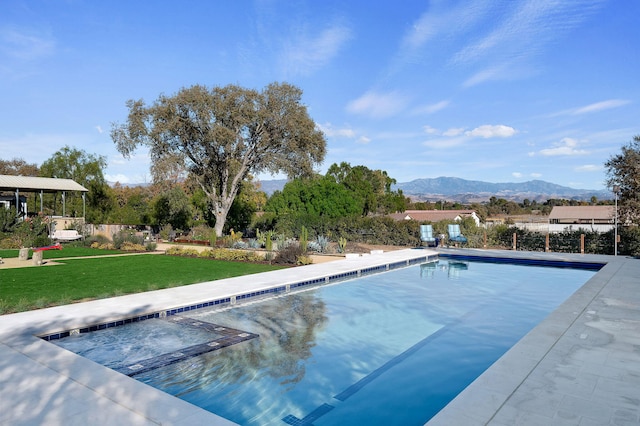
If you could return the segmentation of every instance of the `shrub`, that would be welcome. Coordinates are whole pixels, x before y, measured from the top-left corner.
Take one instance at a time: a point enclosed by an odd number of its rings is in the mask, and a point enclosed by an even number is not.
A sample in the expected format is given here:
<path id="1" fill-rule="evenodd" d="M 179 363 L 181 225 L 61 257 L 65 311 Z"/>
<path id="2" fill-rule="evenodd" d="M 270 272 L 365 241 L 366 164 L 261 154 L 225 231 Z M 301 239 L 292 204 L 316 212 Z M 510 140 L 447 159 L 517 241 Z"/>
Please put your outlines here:
<path id="1" fill-rule="evenodd" d="M 120 250 L 127 251 L 133 251 L 137 252 L 146 251 L 146 249 L 144 245 L 135 243 L 129 241 L 125 241 L 120 247 Z"/>
<path id="2" fill-rule="evenodd" d="M 278 264 L 293 265 L 297 265 L 298 263 L 299 257 L 303 256 L 304 252 L 301 247 L 297 244 L 291 244 L 281 249 L 280 249 L 274 259 L 274 263 Z"/>
<path id="3" fill-rule="evenodd" d="M 236 249 L 246 249 L 249 247 L 248 243 L 247 243 L 243 241 L 234 241 L 231 248 Z"/>
<path id="4" fill-rule="evenodd" d="M 113 243 L 116 249 L 120 249 L 125 243 L 129 243 L 129 245 L 138 245 L 142 246 L 144 251 L 144 238 L 141 236 L 135 235 L 133 231 L 127 230 L 122 230 L 117 233 L 113 235 Z"/>
<path id="5" fill-rule="evenodd" d="M 0 241 L 0 249 L 20 249 L 22 246 L 22 240 L 18 237 L 14 235 L 11 235 L 1 240 Z"/>
<path id="6" fill-rule="evenodd" d="M 159 232 L 160 238 L 167 241 L 172 240 L 175 236 L 175 234 L 171 225 L 167 224 L 163 226 Z"/>
<path id="7" fill-rule="evenodd" d="M 145 245 L 145 250 L 148 251 L 155 251 L 157 247 L 157 243 L 153 242 L 147 242 Z"/>
<path id="8" fill-rule="evenodd" d="M 222 248 L 215 248 L 217 249 L 204 250 L 199 253 L 199 257 L 203 257 L 215 259 L 217 260 L 234 261 L 257 262 L 262 260 L 258 255 L 252 252 L 248 252 L 239 250 L 228 249 Z"/>
<path id="9" fill-rule="evenodd" d="M 88 237 L 83 241 L 84 245 L 90 247 L 95 248 L 94 245 L 97 247 L 101 245 L 112 243 L 111 242 L 106 236 L 102 235 L 94 235 Z"/>

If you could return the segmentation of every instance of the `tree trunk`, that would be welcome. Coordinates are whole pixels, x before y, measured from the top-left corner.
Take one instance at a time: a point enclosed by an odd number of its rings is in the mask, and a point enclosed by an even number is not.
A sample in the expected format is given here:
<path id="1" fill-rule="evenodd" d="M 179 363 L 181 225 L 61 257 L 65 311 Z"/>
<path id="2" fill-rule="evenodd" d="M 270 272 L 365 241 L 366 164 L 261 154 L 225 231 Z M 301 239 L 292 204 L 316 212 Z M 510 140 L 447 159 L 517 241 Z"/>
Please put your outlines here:
<path id="1" fill-rule="evenodd" d="M 223 230 L 226 223 L 227 216 L 232 204 L 233 199 L 229 200 L 216 200 L 213 204 L 218 206 L 217 209 L 214 207 L 213 213 L 215 214 L 216 220 L 214 227 L 214 232 L 215 230 L 217 236 L 220 237 L 223 235 Z"/>

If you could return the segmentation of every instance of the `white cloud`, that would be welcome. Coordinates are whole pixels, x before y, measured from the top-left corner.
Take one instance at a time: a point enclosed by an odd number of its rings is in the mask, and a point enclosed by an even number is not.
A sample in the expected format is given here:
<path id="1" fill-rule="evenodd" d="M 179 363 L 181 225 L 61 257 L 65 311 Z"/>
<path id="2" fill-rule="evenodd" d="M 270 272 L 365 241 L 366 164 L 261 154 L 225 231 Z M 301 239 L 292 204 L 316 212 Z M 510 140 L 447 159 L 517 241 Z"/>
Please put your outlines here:
<path id="1" fill-rule="evenodd" d="M 354 138 L 356 137 L 356 133 L 353 129 L 349 128 L 334 128 L 331 123 L 320 124 L 316 123 L 316 126 L 328 137 L 335 137 Z"/>
<path id="2" fill-rule="evenodd" d="M 424 132 L 428 134 L 437 134 L 439 133 L 438 129 L 432 127 L 428 125 L 425 125 L 423 128 Z"/>
<path id="3" fill-rule="evenodd" d="M 448 148 L 458 146 L 464 144 L 468 139 L 463 136 L 461 137 L 451 137 L 434 139 L 423 142 L 422 145 L 432 148 Z"/>
<path id="4" fill-rule="evenodd" d="M 443 136 L 452 137 L 460 135 L 464 132 L 465 129 L 463 128 L 451 128 L 443 132 Z"/>
<path id="5" fill-rule="evenodd" d="M 536 172 L 532 173 L 529 175 L 533 178 L 537 178 L 535 179 L 542 177 L 542 174 L 540 173 L 534 173 Z"/>
<path id="6" fill-rule="evenodd" d="M 578 141 L 572 138 L 564 138 L 558 143 L 554 144 L 554 147 L 540 150 L 539 154 L 543 156 L 568 156 L 583 155 L 588 154 L 588 151 L 580 149 L 578 149 L 579 143 Z"/>
<path id="7" fill-rule="evenodd" d="M 488 138 L 492 138 L 496 137 L 505 138 L 510 137 L 516 134 L 516 130 L 510 126 L 500 125 L 482 125 L 470 131 L 464 133 L 468 136 L 475 137 Z"/>
<path id="8" fill-rule="evenodd" d="M 604 110 L 615 108 L 631 103 L 629 100 L 616 99 L 607 100 L 595 103 L 571 110 L 571 114 L 576 115 L 597 112 Z"/>
<path id="9" fill-rule="evenodd" d="M 437 112 L 446 108 L 450 105 L 450 101 L 444 100 L 439 102 L 432 104 L 421 106 L 414 109 L 413 114 L 414 115 L 428 114 L 432 114 Z"/>
<path id="10" fill-rule="evenodd" d="M 519 172 L 513 172 L 512 175 L 513 177 L 518 178 L 522 178 L 523 174 Z"/>
<path id="11" fill-rule="evenodd" d="M 573 169 L 576 171 L 579 172 L 598 172 L 602 170 L 602 166 L 596 165 L 589 164 L 585 165 L 579 166 Z"/>
<path id="12" fill-rule="evenodd" d="M 370 92 L 366 93 L 359 98 L 352 101 L 347 105 L 347 111 L 351 113 L 365 115 L 374 118 L 381 118 L 393 116 L 404 110 L 408 102 L 407 97 L 396 92 L 384 93 Z"/>
<path id="13" fill-rule="evenodd" d="M 363 144 L 368 144 L 371 140 L 371 139 L 365 136 L 362 136 L 357 139 L 357 141 L 358 143 Z"/>
<path id="14" fill-rule="evenodd" d="M 471 42 L 461 49 L 454 57 L 453 62 L 458 64 L 481 60 L 491 59 L 496 63 L 527 58 L 538 54 L 548 45 L 564 33 L 572 29 L 593 13 L 604 0 L 585 0 L 568 2 L 528 0 L 530 1 L 500 3 L 486 2 L 486 6 L 495 5 L 487 16 L 491 18 L 491 23 L 486 22 L 489 31 L 476 37 L 467 37 Z"/>
<path id="15" fill-rule="evenodd" d="M 100 125 L 96 125 L 98 126 L 95 126 L 95 128 L 98 132 L 98 133 L 102 134 L 104 131 Z"/>
<path id="16" fill-rule="evenodd" d="M 351 31 L 348 27 L 341 25 L 335 25 L 312 37 L 305 34 L 294 37 L 287 43 L 281 56 L 281 61 L 288 74 L 295 74 L 306 75 L 315 71 L 325 65 L 332 60 L 351 37 Z"/>

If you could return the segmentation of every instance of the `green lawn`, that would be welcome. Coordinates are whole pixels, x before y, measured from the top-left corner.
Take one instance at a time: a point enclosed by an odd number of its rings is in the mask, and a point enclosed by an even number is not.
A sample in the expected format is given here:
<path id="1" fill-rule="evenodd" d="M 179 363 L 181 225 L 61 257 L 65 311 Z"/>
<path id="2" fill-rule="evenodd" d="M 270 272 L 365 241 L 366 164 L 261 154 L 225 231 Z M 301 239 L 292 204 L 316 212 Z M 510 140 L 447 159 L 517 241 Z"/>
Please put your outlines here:
<path id="1" fill-rule="evenodd" d="M 85 259 L 64 260 L 62 265 L 8 269 L 0 270 L 0 314 L 15 312 L 71 303 L 76 301 L 101 298 L 165 288 L 262 272 L 282 268 L 274 265 L 221 261 L 206 259 L 147 254 L 143 255 Z"/>

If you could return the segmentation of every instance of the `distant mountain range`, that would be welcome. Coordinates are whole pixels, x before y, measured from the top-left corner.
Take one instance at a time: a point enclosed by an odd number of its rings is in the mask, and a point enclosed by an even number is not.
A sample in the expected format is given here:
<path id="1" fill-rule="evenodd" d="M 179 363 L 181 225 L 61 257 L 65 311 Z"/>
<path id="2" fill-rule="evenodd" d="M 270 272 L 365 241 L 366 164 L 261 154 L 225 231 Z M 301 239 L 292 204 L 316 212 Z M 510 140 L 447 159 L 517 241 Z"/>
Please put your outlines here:
<path id="1" fill-rule="evenodd" d="M 404 194 L 415 200 L 426 201 L 437 201 L 442 199 L 469 203 L 487 201 L 493 196 L 514 201 L 521 201 L 525 199 L 534 200 L 539 202 L 554 198 L 582 200 L 589 200 L 594 196 L 600 200 L 613 198 L 609 191 L 571 188 L 539 180 L 515 183 L 492 183 L 480 181 L 474 181 L 451 177 L 439 177 L 419 179 L 403 183 L 398 183 L 394 189 L 401 189 Z"/>
<path id="2" fill-rule="evenodd" d="M 492 196 L 518 202 L 526 199 L 542 202 L 554 198 L 582 200 L 589 200 L 594 196 L 599 200 L 612 199 L 612 193 L 602 190 L 576 189 L 538 180 L 515 183 L 496 183 L 468 180 L 452 177 L 439 177 L 418 179 L 407 182 L 399 183 L 392 188 L 394 190 L 401 189 L 406 196 L 410 197 L 415 201 L 438 201 L 443 200 L 467 203 L 488 201 Z M 270 180 L 261 182 L 261 190 L 270 195 L 277 190 L 281 190 L 288 180 Z"/>

